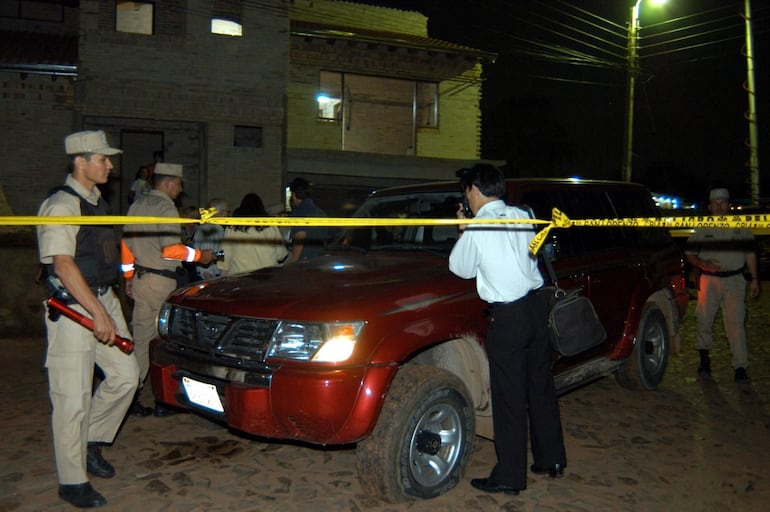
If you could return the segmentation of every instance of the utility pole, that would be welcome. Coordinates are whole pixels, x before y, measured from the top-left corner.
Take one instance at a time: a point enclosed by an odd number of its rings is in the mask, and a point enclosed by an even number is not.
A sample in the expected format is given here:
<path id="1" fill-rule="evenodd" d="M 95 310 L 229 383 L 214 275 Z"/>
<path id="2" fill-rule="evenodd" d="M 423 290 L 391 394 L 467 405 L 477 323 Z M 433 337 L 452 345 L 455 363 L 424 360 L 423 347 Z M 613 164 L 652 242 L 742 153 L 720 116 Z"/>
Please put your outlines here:
<path id="1" fill-rule="evenodd" d="M 633 140 L 634 108 L 635 85 L 636 77 L 638 73 L 638 43 L 639 21 L 639 11 L 641 0 L 637 0 L 631 8 L 631 12 L 629 25 L 627 47 L 628 60 L 627 81 L 627 99 L 626 108 L 622 174 L 623 181 L 632 181 Z"/>
<path id="2" fill-rule="evenodd" d="M 750 0 L 745 0 L 745 12 L 746 42 L 747 76 L 746 89 L 748 96 L 748 109 L 746 117 L 749 123 L 749 139 L 748 143 L 749 151 L 749 160 L 748 164 L 750 172 L 751 186 L 751 202 L 753 206 L 758 206 L 760 201 L 760 181 L 758 147 L 758 137 L 756 103 L 756 94 L 754 79 L 753 44 L 753 37 Z"/>

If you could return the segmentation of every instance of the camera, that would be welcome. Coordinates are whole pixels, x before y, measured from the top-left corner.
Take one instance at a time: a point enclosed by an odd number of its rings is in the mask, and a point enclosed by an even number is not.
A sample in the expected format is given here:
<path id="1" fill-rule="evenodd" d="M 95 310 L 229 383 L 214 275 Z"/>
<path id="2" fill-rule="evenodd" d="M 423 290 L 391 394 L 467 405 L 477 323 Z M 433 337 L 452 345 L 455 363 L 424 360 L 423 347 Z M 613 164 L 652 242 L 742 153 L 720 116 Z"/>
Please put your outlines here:
<path id="1" fill-rule="evenodd" d="M 462 203 L 463 215 L 467 218 L 472 218 L 475 216 L 474 215 L 470 208 L 467 197 L 463 194 L 462 199 Z"/>
<path id="2" fill-rule="evenodd" d="M 473 180 L 474 172 L 471 168 L 461 168 L 456 171 L 455 174 L 460 180 L 460 186 L 462 193 L 462 210 L 465 218 L 473 218 L 474 215 L 470 208 L 465 192 L 466 188 L 470 188 Z"/>

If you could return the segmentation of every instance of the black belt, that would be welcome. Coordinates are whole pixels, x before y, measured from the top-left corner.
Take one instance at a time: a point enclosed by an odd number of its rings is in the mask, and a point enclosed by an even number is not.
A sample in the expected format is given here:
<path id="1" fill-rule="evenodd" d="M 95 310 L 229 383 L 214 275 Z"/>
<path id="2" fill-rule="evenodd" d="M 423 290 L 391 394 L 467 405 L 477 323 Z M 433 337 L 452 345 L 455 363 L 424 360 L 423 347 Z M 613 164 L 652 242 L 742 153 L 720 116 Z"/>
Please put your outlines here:
<path id="1" fill-rule="evenodd" d="M 543 289 L 542 286 L 541 288 L 533 289 L 529 290 L 527 294 L 513 301 L 501 302 L 493 302 L 487 304 L 490 309 L 492 308 L 510 305 L 515 304 L 529 297 L 534 295 Z"/>
<path id="2" fill-rule="evenodd" d="M 68 305 L 78 304 L 77 300 L 72 297 L 66 290 L 62 289 L 50 295 L 65 304 Z M 109 292 L 112 287 L 111 285 L 106 285 L 102 286 L 89 286 L 92 292 L 98 297 L 104 295 Z"/>
<path id="3" fill-rule="evenodd" d="M 140 266 L 135 264 L 135 268 L 136 272 L 138 278 L 140 278 L 146 273 L 151 273 L 159 275 L 176 281 L 178 272 L 183 271 L 181 267 L 177 267 L 176 271 L 164 269 L 163 270 Z"/>
<path id="4" fill-rule="evenodd" d="M 703 270 L 702 269 L 701 274 L 717 277 L 729 277 L 737 275 L 743 273 L 744 269 L 740 267 L 740 269 L 729 271 L 711 272 Z"/>

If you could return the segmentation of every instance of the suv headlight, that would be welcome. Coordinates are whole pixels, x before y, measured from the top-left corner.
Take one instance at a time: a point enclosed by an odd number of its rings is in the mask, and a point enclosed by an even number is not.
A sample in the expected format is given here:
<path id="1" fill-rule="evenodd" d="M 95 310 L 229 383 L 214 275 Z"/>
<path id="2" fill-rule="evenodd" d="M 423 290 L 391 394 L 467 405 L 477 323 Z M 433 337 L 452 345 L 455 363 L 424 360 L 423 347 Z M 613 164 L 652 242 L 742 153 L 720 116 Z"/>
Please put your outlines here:
<path id="1" fill-rule="evenodd" d="M 281 359 L 304 361 L 331 362 L 341 362 L 346 360 L 350 357 L 366 322 L 361 321 L 345 322 L 301 322 L 281 321 L 277 327 L 270 341 L 267 357 Z"/>
<path id="2" fill-rule="evenodd" d="M 170 324 L 169 322 L 171 314 L 172 306 L 168 303 L 164 303 L 159 311 L 157 324 L 158 330 L 159 335 L 163 337 L 168 336 L 169 332 Z"/>

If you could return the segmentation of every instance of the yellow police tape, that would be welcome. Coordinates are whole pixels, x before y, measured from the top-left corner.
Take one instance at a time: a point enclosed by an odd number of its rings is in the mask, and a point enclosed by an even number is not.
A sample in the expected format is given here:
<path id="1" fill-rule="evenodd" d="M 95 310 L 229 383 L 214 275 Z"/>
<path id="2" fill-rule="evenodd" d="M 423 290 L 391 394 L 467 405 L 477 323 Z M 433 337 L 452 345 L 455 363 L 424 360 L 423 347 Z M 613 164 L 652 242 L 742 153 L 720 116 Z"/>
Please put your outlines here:
<path id="1" fill-rule="evenodd" d="M 741 228 L 762 232 L 770 228 L 770 214 L 753 214 L 714 216 L 619 218 L 607 219 L 571 219 L 557 208 L 552 209 L 552 220 L 526 219 L 387 218 L 281 217 L 215 217 L 216 209 L 200 209 L 201 219 L 137 216 L 88 216 L 82 217 L 0 216 L 0 226 L 71 225 L 175 224 L 204 223 L 223 225 L 289 227 L 294 226 L 321 227 L 409 226 L 421 225 L 546 224 L 535 236 L 529 247 L 532 253 L 537 253 L 553 228 L 588 227 L 669 228 L 674 236 L 688 236 L 692 229 L 705 227 L 730 229 Z"/>

